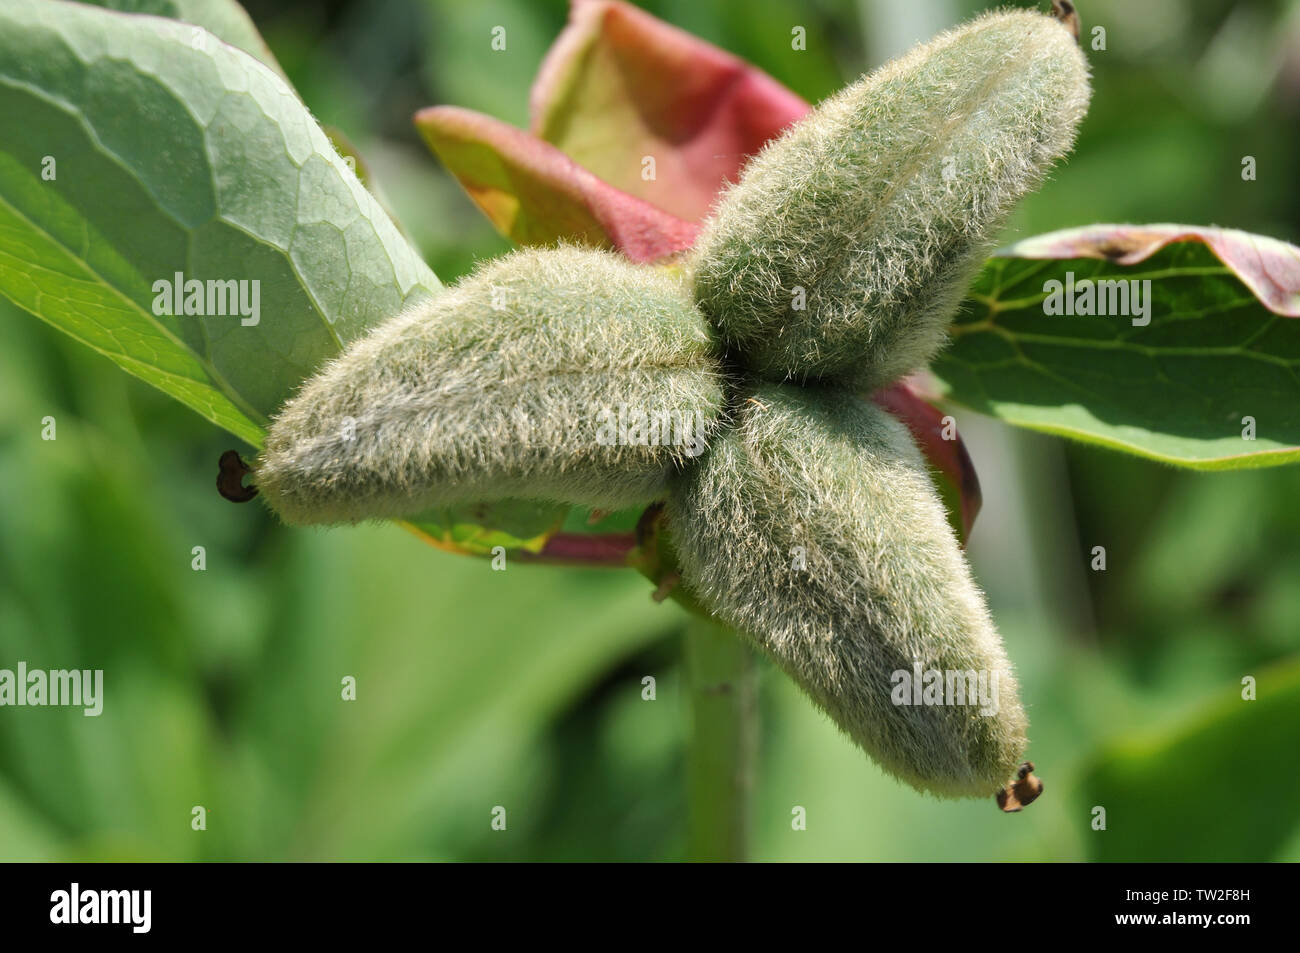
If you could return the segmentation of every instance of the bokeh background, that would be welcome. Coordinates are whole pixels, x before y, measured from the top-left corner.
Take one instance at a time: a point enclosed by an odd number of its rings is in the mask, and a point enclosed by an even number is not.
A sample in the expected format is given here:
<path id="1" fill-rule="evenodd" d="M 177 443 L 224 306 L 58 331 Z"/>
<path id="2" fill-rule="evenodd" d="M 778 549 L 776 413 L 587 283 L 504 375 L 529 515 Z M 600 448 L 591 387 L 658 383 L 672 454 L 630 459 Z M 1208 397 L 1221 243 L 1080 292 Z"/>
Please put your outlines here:
<path id="1" fill-rule="evenodd" d="M 651 601 L 647 582 L 632 573 L 516 566 L 492 573 L 485 562 L 436 551 L 393 525 L 317 532 L 281 528 L 259 505 L 233 508 L 214 492 L 215 460 L 234 439 L 28 315 L 0 301 L 0 666 L 104 668 L 107 703 L 99 719 L 72 709 L 0 709 L 0 859 L 311 859 L 628 860 L 681 858 L 685 846 L 684 746 L 691 727 L 679 669 L 683 612 Z M 1021 675 L 1044 797 L 1022 814 L 1003 817 L 989 801 L 941 803 L 888 780 L 766 662 L 759 669 L 762 719 L 752 855 L 763 860 L 1300 860 L 1300 467 L 1225 474 L 1190 473 L 1011 429 L 956 409 L 986 495 L 969 552 Z M 1233 226 L 1300 242 L 1300 2 L 1270 0 L 1080 0 L 1085 27 L 1106 26 L 1107 50 L 1091 52 L 1096 94 L 1075 155 L 1018 214 L 1007 237 L 1102 221 L 1172 221 Z M 420 143 L 409 117 L 429 103 L 465 105 L 525 125 L 528 84 L 567 14 L 561 0 L 364 0 L 318 3 L 250 0 L 249 12 L 315 115 L 355 142 L 396 213 L 445 283 L 508 248 Z M 910 45 L 990 5 L 967 0 L 751 1 L 655 0 L 646 9 L 752 61 L 813 102 Z M 491 26 L 507 26 L 508 51 L 489 53 Z M 508 807 L 508 831 L 490 830 L 492 806 Z M 1240 700 L 1242 676 L 1257 677 L 1259 701 Z M 358 678 L 358 700 L 339 700 L 342 676 Z M 791 26 L 807 27 L 807 51 L 790 50 Z M 208 808 L 208 830 L 191 831 L 192 806 Z M 1257 157 L 1258 180 L 1241 181 L 1242 156 Z M 1108 550 L 1106 572 L 1088 569 L 1094 545 Z M 43 416 L 57 417 L 57 441 L 39 439 Z M 657 677 L 657 701 L 641 700 L 643 676 Z M 207 571 L 191 570 L 193 546 L 206 547 Z M 791 830 L 793 806 L 807 809 L 807 830 Z M 1107 808 L 1107 831 L 1092 830 L 1093 807 Z"/>

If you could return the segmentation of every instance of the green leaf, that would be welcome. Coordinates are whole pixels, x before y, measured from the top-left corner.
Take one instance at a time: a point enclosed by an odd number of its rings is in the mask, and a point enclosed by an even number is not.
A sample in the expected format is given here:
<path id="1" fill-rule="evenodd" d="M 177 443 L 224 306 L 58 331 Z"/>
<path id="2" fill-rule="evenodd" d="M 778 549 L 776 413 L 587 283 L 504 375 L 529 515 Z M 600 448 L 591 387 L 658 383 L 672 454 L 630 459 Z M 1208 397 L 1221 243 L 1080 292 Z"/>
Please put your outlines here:
<path id="1" fill-rule="evenodd" d="M 244 51 L 260 60 L 288 82 L 279 64 L 243 7 L 235 0 L 77 0 L 84 3 L 126 13 L 153 15 L 181 21 L 202 27 L 224 42 Z"/>
<path id="2" fill-rule="evenodd" d="M 1300 720 L 1300 662 L 1293 661 L 1257 673 L 1257 701 L 1242 700 L 1240 685 L 1228 685 L 1222 697 L 1191 718 L 1171 728 L 1130 736 L 1099 752 L 1080 786 L 1088 810 L 1095 806 L 1105 807 L 1107 830 L 1089 833 L 1093 859 L 1105 861 L 1267 861 L 1275 858 L 1300 823 L 1300 799 L 1277 794 L 1300 791 L 1300 759 L 1295 758 L 1295 726 Z"/>
<path id="3" fill-rule="evenodd" d="M 293 92 L 268 67 L 184 24 L 148 17 L 130 17 L 73 4 L 1 0 L 0 16 L 0 293 L 251 443 L 258 444 L 266 419 L 306 376 L 370 326 L 438 288 L 438 281 L 348 167 Z M 171 316 L 158 309 L 158 282 L 173 282 L 176 273 L 201 282 L 233 280 L 258 284 L 259 320 L 234 314 Z"/>
<path id="4" fill-rule="evenodd" d="M 1226 230 L 1171 226 L 1096 226 L 1025 241 L 988 262 L 952 329 L 953 343 L 932 365 L 945 397 L 1013 424 L 1090 442 L 1172 464 L 1207 470 L 1270 466 L 1300 461 L 1300 323 L 1291 319 L 1300 315 L 1300 249 L 1269 239 Z M 1072 273 L 1076 292 L 1084 280 L 1150 281 L 1150 324 L 1134 325 L 1142 316 L 1048 315 L 1044 310 L 1050 280 L 1066 283 Z M 1248 417 L 1255 419 L 1255 439 L 1243 439 Z"/>
<path id="5" fill-rule="evenodd" d="M 569 508 L 563 505 L 527 501 L 507 500 L 497 503 L 435 508 L 415 516 L 406 521 L 419 536 L 434 546 L 463 554 L 488 555 L 497 546 L 539 553 L 548 539 L 558 531 Z"/>

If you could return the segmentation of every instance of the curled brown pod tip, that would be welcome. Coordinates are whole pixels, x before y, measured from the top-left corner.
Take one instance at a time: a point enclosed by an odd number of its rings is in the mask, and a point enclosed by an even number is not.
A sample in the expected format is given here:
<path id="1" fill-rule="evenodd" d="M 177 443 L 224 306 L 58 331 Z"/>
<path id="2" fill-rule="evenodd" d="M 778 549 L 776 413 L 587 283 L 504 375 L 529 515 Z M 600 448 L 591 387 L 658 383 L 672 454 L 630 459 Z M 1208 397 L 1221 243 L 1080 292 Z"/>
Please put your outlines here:
<path id="1" fill-rule="evenodd" d="M 998 791 L 996 797 L 999 808 L 1008 813 L 1018 812 L 1040 796 L 1044 786 L 1042 781 L 1033 774 L 1034 766 L 1032 762 L 1026 761 L 1019 766 L 1015 781 Z"/>
<path id="2" fill-rule="evenodd" d="M 224 499 L 237 503 L 243 503 L 251 500 L 259 493 L 255 485 L 243 486 L 243 479 L 251 470 L 236 450 L 226 450 L 219 459 L 219 472 L 216 483 L 219 492 Z"/>
<path id="3" fill-rule="evenodd" d="M 1068 28 L 1077 42 L 1080 38 L 1081 28 L 1079 15 L 1075 6 L 1070 0 L 1052 0 L 1052 15 L 1063 23 Z"/>

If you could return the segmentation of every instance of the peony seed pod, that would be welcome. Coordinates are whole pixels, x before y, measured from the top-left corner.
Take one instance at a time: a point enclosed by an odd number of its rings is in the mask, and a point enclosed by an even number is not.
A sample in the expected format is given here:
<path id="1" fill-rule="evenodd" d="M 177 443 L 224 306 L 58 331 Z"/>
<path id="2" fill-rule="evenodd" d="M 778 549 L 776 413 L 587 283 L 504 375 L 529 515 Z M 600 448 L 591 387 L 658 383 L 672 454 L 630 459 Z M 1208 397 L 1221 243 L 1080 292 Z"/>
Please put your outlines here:
<path id="1" fill-rule="evenodd" d="M 564 247 L 550 250 L 522 250 L 494 261 L 440 296 L 423 302 L 372 330 L 310 379 L 276 416 L 253 479 L 264 498 L 287 523 L 324 524 L 413 515 L 431 506 L 528 498 L 614 509 L 662 498 L 668 477 L 680 464 L 702 453 L 723 406 L 722 383 L 705 321 L 691 302 L 679 274 L 635 266 L 608 252 Z"/>
<path id="2" fill-rule="evenodd" d="M 695 298 L 734 353 L 751 371 L 769 380 L 832 379 L 869 390 L 884 386 L 928 363 L 940 346 L 962 296 L 1015 202 L 1038 185 L 1050 165 L 1068 151 L 1090 98 L 1086 60 L 1066 26 L 1051 17 L 1030 12 L 992 13 L 934 39 L 833 96 L 760 153 L 724 197 L 694 250 Z"/>
<path id="3" fill-rule="evenodd" d="M 743 405 L 735 428 L 716 439 L 703 459 L 674 479 L 666 511 L 684 586 L 703 606 L 745 635 L 794 679 L 833 720 L 887 771 L 919 789 L 947 796 L 990 796 L 1014 774 L 1026 746 L 1026 722 L 1011 665 L 947 520 L 922 458 L 905 426 L 874 404 L 848 393 L 765 384 Z"/>

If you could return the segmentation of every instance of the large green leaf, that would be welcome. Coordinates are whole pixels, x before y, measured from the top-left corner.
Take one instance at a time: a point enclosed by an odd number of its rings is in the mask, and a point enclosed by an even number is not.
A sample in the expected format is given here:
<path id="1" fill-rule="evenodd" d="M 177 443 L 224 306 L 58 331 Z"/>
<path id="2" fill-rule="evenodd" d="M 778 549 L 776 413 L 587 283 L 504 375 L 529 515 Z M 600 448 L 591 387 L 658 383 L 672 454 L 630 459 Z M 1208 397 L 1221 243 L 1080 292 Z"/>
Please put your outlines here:
<path id="1" fill-rule="evenodd" d="M 287 80 L 274 56 L 242 6 L 235 0 L 78 0 L 81 2 L 122 12 L 160 16 L 181 21 L 202 27 L 221 40 L 256 57 Z"/>
<path id="2" fill-rule="evenodd" d="M 338 154 L 294 93 L 266 65 L 188 25 L 49 0 L 0 2 L 0 292 L 246 440 L 258 445 L 265 420 L 309 373 L 368 327 L 438 288 L 437 280 Z M 175 316 L 155 313 L 155 281 L 171 281 L 178 272 L 190 280 L 259 282 L 260 321 L 245 325 L 239 315 Z"/>
<path id="3" fill-rule="evenodd" d="M 1098 754 L 1080 789 L 1089 815 L 1098 806 L 1106 810 L 1106 830 L 1090 832 L 1091 856 L 1103 861 L 1255 861 L 1275 859 L 1300 827 L 1300 760 L 1295 755 L 1295 731 L 1300 719 L 1300 663 L 1292 662 L 1255 673 L 1257 700 L 1242 700 L 1240 685 L 1227 686 L 1223 695 L 1183 723 L 1121 739 Z"/>
<path id="4" fill-rule="evenodd" d="M 1275 465 L 1300 461 L 1300 321 L 1300 250 L 1272 239 L 1224 230 L 1174 226 L 1097 226 L 1039 237 L 1015 246 L 987 264 L 954 326 L 952 345 L 933 366 L 946 397 L 1013 424 L 1091 442 L 1170 463 L 1202 469 L 1226 469 Z M 1044 311 L 1048 281 L 1066 283 L 1071 273 L 1077 293 L 1086 280 L 1150 281 L 1150 324 L 1134 325 L 1134 316 L 1049 315 Z M 1255 439 L 1244 439 L 1247 417 L 1254 418 Z"/>

